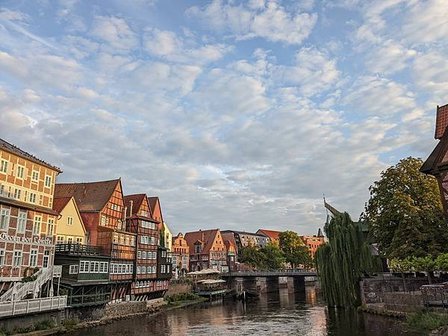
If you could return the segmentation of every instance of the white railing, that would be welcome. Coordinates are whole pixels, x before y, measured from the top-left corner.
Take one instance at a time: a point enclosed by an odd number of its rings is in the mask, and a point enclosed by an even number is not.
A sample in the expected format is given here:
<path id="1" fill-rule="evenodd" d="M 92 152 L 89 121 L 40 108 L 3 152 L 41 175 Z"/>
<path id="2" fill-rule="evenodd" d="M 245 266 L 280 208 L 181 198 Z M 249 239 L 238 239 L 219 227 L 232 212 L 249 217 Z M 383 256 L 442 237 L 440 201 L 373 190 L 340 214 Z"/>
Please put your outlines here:
<path id="1" fill-rule="evenodd" d="M 6 302 L 0 303 L 0 318 L 9 316 L 20 315 L 53 310 L 58 310 L 63 309 L 67 307 L 67 296 L 54 296 L 56 297 L 39 298 L 35 299 L 12 301 L 14 302 Z"/>
<path id="2" fill-rule="evenodd" d="M 0 297 L 0 302 L 4 302 L 11 301 L 14 297 L 14 300 L 20 300 L 29 294 L 33 294 L 33 298 L 37 296 L 41 289 L 41 286 L 54 277 L 61 277 L 62 269 L 62 265 L 58 265 L 54 266 L 51 266 L 47 268 L 43 268 L 34 274 L 32 275 L 36 277 L 35 281 L 23 282 L 15 282 L 12 287 Z"/>

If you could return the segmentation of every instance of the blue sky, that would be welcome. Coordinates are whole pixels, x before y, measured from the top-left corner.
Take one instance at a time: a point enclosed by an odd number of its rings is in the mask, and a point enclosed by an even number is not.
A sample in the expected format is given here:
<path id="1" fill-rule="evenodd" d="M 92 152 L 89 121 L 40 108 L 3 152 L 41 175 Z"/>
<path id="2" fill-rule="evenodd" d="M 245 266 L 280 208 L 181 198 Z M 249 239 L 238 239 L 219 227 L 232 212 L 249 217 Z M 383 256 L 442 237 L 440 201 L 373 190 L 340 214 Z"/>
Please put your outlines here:
<path id="1" fill-rule="evenodd" d="M 125 193 L 144 193 L 160 196 L 166 221 L 174 233 L 203 228 L 216 228 L 254 231 L 259 228 L 290 229 L 303 234 L 315 234 L 326 218 L 321 195 L 338 208 L 349 211 L 356 220 L 369 196 L 368 188 L 385 168 L 410 155 L 426 158 L 435 143 L 433 139 L 436 105 L 447 104 L 448 6 L 442 1 L 389 0 L 375 1 L 265 1 L 261 0 L 243 1 L 31 1 L 3 0 L 0 5 L 0 137 L 62 168 L 59 181 L 92 181 L 122 177 Z"/>

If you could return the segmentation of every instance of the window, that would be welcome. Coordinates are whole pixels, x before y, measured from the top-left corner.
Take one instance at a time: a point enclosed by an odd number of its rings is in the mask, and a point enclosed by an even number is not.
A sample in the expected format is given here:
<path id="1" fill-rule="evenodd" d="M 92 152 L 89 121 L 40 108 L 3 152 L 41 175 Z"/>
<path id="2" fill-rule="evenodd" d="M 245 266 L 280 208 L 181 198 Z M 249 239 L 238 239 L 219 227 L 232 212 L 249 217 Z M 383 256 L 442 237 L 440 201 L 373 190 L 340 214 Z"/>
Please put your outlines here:
<path id="1" fill-rule="evenodd" d="M 32 251 L 31 249 L 30 256 L 29 266 L 32 267 L 36 267 L 37 265 L 37 256 L 38 250 L 34 249 Z"/>
<path id="2" fill-rule="evenodd" d="M 67 237 L 67 243 L 72 244 L 73 242 L 73 237 Z"/>
<path id="3" fill-rule="evenodd" d="M 80 261 L 80 264 L 79 273 L 88 273 L 89 269 L 89 261 Z"/>
<path id="4" fill-rule="evenodd" d="M 34 203 L 36 203 L 36 194 L 34 193 L 30 193 L 29 196 L 29 202 Z"/>
<path id="5" fill-rule="evenodd" d="M 52 181 L 52 180 L 51 176 L 47 175 L 45 177 L 45 187 L 51 187 Z"/>
<path id="6" fill-rule="evenodd" d="M 37 182 L 39 179 L 39 171 L 33 170 L 32 173 L 32 181 Z"/>
<path id="7" fill-rule="evenodd" d="M 146 266 L 142 266 L 141 268 L 141 272 L 142 274 L 146 274 Z"/>
<path id="8" fill-rule="evenodd" d="M 22 251 L 14 251 L 13 266 L 21 266 L 22 264 Z"/>
<path id="9" fill-rule="evenodd" d="M 8 167 L 8 161 L 2 159 L 0 162 L 0 172 L 5 173 L 7 173 Z"/>
<path id="10" fill-rule="evenodd" d="M 102 215 L 101 218 L 101 225 L 103 226 L 107 225 L 107 217 L 104 215 Z"/>
<path id="11" fill-rule="evenodd" d="M 78 244 L 82 244 L 83 242 L 83 238 L 79 237 L 76 238 L 76 243 Z"/>
<path id="12" fill-rule="evenodd" d="M 69 274 L 78 274 L 78 265 L 70 265 L 69 270 Z"/>
<path id="13" fill-rule="evenodd" d="M 36 216 L 34 217 L 33 228 L 33 235 L 39 235 L 41 231 L 41 227 L 42 217 L 40 216 Z"/>
<path id="14" fill-rule="evenodd" d="M 10 209 L 2 208 L 0 211 L 0 230 L 8 230 L 10 218 Z"/>
<path id="15" fill-rule="evenodd" d="M 137 266 L 137 274 L 141 274 L 141 267 L 139 266 Z"/>
<path id="16" fill-rule="evenodd" d="M 68 216 L 67 219 L 67 225 L 73 225 L 73 217 Z"/>
<path id="17" fill-rule="evenodd" d="M 106 262 L 101 262 L 102 265 L 103 263 L 103 273 L 108 273 L 108 263 Z"/>
<path id="18" fill-rule="evenodd" d="M 47 231 L 47 235 L 49 236 L 53 236 L 54 230 L 54 219 L 48 219 Z"/>
<path id="19" fill-rule="evenodd" d="M 137 258 L 140 259 L 141 259 L 142 255 L 142 252 L 141 251 L 137 251 Z"/>
<path id="20" fill-rule="evenodd" d="M 25 170 L 23 166 L 17 165 L 16 177 L 22 179 L 23 179 L 24 175 L 24 170 Z"/>
<path id="21" fill-rule="evenodd" d="M 95 262 L 94 265 L 95 265 L 94 272 L 97 273 L 99 272 L 99 265 L 100 263 L 99 262 Z"/>
<path id="22" fill-rule="evenodd" d="M 165 273 L 166 267 L 166 265 L 161 265 L 161 273 Z"/>
<path id="23" fill-rule="evenodd" d="M 57 236 L 56 244 L 63 244 L 64 242 L 64 237 L 62 236 Z"/>
<path id="24" fill-rule="evenodd" d="M 89 271 L 90 273 L 94 273 L 95 269 L 95 262 L 90 262 L 90 266 Z"/>
<path id="25" fill-rule="evenodd" d="M 146 251 L 142 251 L 142 259 L 146 259 L 147 258 L 147 254 Z"/>
<path id="26" fill-rule="evenodd" d="M 5 257 L 5 250 L 3 249 L 1 250 L 0 251 L 0 265 L 5 265 L 6 262 Z"/>
<path id="27" fill-rule="evenodd" d="M 20 201 L 21 195 L 21 190 L 17 188 L 14 190 L 14 197 L 15 199 L 19 199 Z"/>
<path id="28" fill-rule="evenodd" d="M 45 250 L 44 252 L 43 263 L 43 268 L 47 268 L 49 265 L 50 256 L 50 252 L 49 250 Z"/>

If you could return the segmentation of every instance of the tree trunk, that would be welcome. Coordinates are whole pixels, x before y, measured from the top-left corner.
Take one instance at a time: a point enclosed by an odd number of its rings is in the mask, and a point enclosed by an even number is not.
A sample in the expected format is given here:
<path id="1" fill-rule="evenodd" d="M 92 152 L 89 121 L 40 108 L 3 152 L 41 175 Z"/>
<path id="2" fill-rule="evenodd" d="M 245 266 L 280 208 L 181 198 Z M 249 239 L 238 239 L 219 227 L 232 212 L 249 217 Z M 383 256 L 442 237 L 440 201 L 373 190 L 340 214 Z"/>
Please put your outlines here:
<path id="1" fill-rule="evenodd" d="M 428 284 L 432 284 L 433 282 L 434 273 L 433 271 L 429 271 L 427 272 Z"/>

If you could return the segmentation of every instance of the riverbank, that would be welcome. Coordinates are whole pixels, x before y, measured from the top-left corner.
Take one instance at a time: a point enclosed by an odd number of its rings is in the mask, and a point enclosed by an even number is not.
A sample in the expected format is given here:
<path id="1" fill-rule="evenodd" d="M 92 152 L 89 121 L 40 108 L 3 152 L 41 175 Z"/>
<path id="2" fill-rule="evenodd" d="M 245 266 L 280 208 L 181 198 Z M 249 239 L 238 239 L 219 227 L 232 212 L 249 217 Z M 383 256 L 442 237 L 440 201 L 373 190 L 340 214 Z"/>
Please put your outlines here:
<path id="1" fill-rule="evenodd" d="M 417 332 L 423 335 L 440 336 L 448 336 L 448 314 L 444 311 L 439 311 L 423 310 L 416 312 L 405 312 L 389 310 L 384 307 L 384 305 L 378 304 L 369 304 L 358 308 L 358 311 L 365 313 L 399 319 L 402 320 L 406 327 L 413 332 Z"/>
<path id="2" fill-rule="evenodd" d="M 54 327 L 54 322 L 49 320 L 31 327 L 19 329 L 13 332 L 8 332 L 4 330 L 0 330 L 0 336 L 38 336 L 59 335 L 78 330 L 90 329 L 95 327 L 102 326 L 121 320 L 123 320 L 139 316 L 154 318 L 163 313 L 166 312 L 199 304 L 206 301 L 208 299 L 191 295 L 185 300 L 179 299 L 173 299 L 166 301 L 157 306 L 149 307 L 147 311 L 141 312 L 134 312 L 127 314 L 122 314 L 115 316 L 110 316 L 106 315 L 97 320 L 81 322 L 74 319 L 65 319 L 60 326 Z M 114 306 L 118 306 L 126 303 L 118 303 Z"/>

